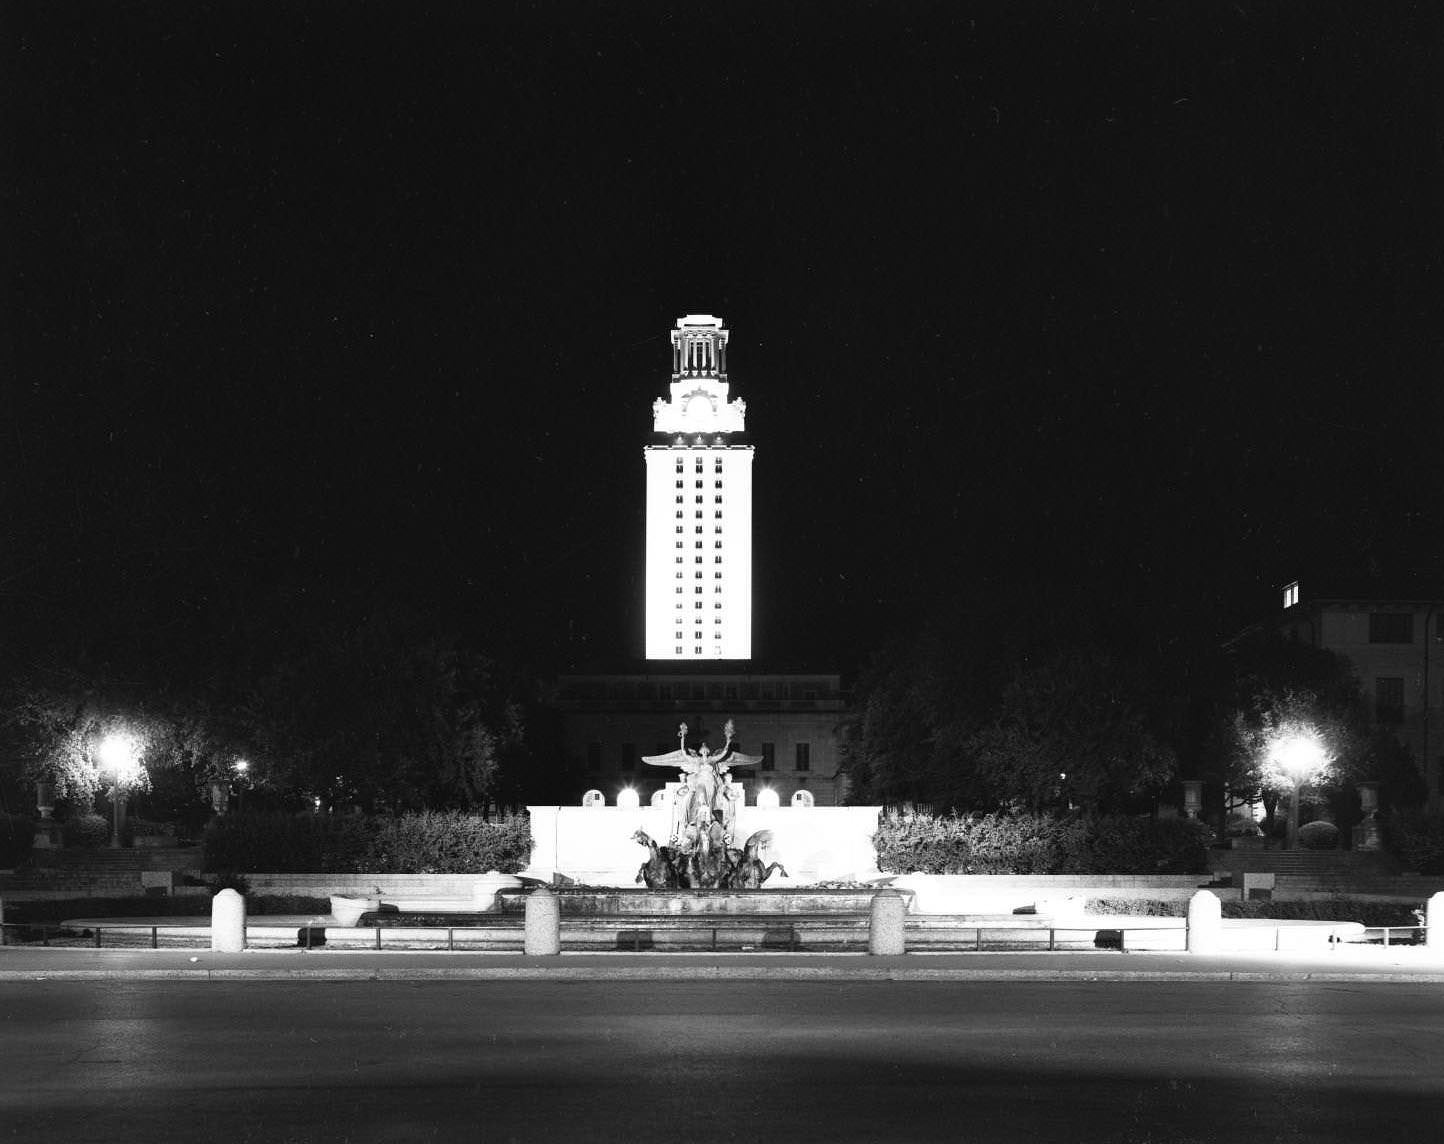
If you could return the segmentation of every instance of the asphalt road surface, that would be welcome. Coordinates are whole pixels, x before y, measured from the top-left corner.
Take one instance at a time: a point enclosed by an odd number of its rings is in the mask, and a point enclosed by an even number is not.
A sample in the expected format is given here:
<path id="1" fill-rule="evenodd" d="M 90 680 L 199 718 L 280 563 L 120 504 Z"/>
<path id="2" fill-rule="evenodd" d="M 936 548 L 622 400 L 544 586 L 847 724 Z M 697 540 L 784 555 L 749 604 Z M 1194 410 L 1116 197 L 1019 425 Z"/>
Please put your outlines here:
<path id="1" fill-rule="evenodd" d="M 343 1141 L 667 1141 L 1071 1141 L 1167 1144 L 1201 1141 L 1427 1141 L 1444 1131 L 1444 994 L 1439 985 L 1191 982 L 420 982 L 68 982 L 0 983 L 0 1138 L 29 1141 L 278 1142 Z"/>

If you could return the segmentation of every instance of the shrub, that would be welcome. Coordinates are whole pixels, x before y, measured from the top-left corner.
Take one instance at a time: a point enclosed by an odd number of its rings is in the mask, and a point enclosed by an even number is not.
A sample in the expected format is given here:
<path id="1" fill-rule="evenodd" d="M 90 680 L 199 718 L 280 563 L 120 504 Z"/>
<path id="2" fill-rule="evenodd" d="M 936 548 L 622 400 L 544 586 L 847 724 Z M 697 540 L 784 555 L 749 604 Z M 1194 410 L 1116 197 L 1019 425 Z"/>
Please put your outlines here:
<path id="1" fill-rule="evenodd" d="M 96 814 L 84 814 L 69 818 L 62 824 L 62 837 L 65 845 L 74 847 L 97 848 L 105 846 L 111 837 L 110 825 L 104 817 Z"/>
<path id="2" fill-rule="evenodd" d="M 524 868 L 530 858 L 530 826 L 526 815 L 508 815 L 497 823 L 464 812 L 422 812 L 405 814 L 379 822 L 372 843 L 372 870 L 394 873 L 483 873 L 493 870 L 512 874 Z"/>
<path id="3" fill-rule="evenodd" d="M 1323 820 L 1319 820 L 1300 826 L 1298 833 L 1299 842 L 1303 848 L 1314 850 L 1331 850 L 1337 848 L 1339 832 L 1335 824 Z"/>
<path id="4" fill-rule="evenodd" d="M 1415 811 L 1393 811 L 1385 821 L 1385 840 L 1390 849 L 1408 869 L 1425 874 L 1444 874 L 1444 814 Z"/>
<path id="5" fill-rule="evenodd" d="M 370 820 L 361 816 L 270 813 L 226 814 L 207 825 L 202 837 L 204 870 L 212 871 L 288 872 L 292 873 L 369 872 L 366 862 L 370 851 Z"/>
<path id="6" fill-rule="evenodd" d="M 1282 920 L 1352 921 L 1369 926 L 1406 926 L 1415 924 L 1416 920 L 1409 904 L 1356 898 L 1341 897 L 1332 899 L 1300 901 L 1222 901 L 1222 917 Z M 1148 899 L 1088 899 L 1087 913 L 1101 915 L 1182 917 L 1187 915 L 1188 901 Z"/>
<path id="7" fill-rule="evenodd" d="M 880 871 L 888 873 L 972 874 L 1143 873 L 1192 873 L 1206 869 L 1208 827 L 1188 819 L 1155 820 L 1144 818 L 1039 814 L 950 816 L 890 813 L 885 815 L 874 838 Z"/>
<path id="8" fill-rule="evenodd" d="M 35 824 L 33 820 L 24 816 L 0 813 L 0 869 L 10 869 L 19 865 L 28 858 L 32 850 L 35 831 Z"/>
<path id="9" fill-rule="evenodd" d="M 461 812 L 419 812 L 387 817 L 266 814 L 226 815 L 209 824 L 203 838 L 205 870 L 289 873 L 482 873 L 494 869 L 511 874 L 525 867 L 530 858 L 530 826 L 526 815 L 510 815 L 497 822 Z"/>

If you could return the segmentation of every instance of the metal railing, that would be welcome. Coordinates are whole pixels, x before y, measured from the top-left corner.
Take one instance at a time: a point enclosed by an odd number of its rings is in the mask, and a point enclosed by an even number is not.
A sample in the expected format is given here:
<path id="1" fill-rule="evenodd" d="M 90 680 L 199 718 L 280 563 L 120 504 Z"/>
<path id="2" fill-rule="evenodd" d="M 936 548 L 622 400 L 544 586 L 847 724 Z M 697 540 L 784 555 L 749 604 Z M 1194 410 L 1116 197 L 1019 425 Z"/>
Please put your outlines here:
<path id="1" fill-rule="evenodd" d="M 866 919 L 806 920 L 758 915 L 726 919 L 682 918 L 609 919 L 591 924 L 564 921 L 561 930 L 563 945 L 573 949 L 603 948 L 640 952 L 665 946 L 676 949 L 760 949 L 799 952 L 812 948 L 867 947 L 870 931 Z M 906 927 L 908 948 L 947 951 L 1095 949 L 1129 951 L 1129 934 L 1175 937 L 1186 946 L 1185 927 L 1080 925 L 1054 926 L 963 925 L 913 922 Z M 436 927 L 341 927 L 317 922 L 295 927 L 294 948 L 317 949 L 344 935 L 347 948 L 440 950 L 522 948 L 524 931 L 519 919 L 515 924 Z M 204 948 L 210 946 L 209 928 L 117 923 L 110 925 L 77 927 L 51 923 L 0 923 L 0 945 L 80 948 Z M 1425 943 L 1428 924 L 1365 927 L 1363 942 L 1386 946 Z M 247 930 L 267 928 L 264 915 L 250 920 Z M 1284 927 L 1276 927 L 1274 947 L 1281 950 Z M 676 939 L 695 934 L 695 943 Z M 436 936 L 428 942 L 422 932 Z"/>

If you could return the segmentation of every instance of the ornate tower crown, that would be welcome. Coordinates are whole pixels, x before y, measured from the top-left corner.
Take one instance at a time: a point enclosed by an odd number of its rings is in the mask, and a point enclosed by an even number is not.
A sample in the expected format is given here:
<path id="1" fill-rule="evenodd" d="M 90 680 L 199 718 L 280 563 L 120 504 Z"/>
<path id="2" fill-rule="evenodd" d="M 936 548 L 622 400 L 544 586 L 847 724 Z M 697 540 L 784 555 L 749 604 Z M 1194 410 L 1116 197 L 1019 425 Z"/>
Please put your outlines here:
<path id="1" fill-rule="evenodd" d="M 710 315 L 688 315 L 679 319 L 671 335 L 673 358 L 669 399 L 654 402 L 654 432 L 674 434 L 708 434 L 744 432 L 746 404 L 740 399 L 728 400 L 729 387 L 726 369 L 726 350 L 729 333 L 720 319 Z"/>

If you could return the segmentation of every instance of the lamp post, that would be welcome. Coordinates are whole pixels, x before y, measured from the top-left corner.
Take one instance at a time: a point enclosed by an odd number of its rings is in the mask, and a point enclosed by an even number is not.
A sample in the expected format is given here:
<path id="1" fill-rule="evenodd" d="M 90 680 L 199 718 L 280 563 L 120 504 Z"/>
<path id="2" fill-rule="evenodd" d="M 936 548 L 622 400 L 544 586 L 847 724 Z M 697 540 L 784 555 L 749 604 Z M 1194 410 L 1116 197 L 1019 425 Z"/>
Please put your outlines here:
<path id="1" fill-rule="evenodd" d="M 250 765 L 248 761 L 242 758 L 237 760 L 233 766 L 237 782 L 237 808 L 238 814 L 244 812 L 244 800 L 245 782 Z"/>
<path id="2" fill-rule="evenodd" d="M 1273 744 L 1270 754 L 1271 759 L 1291 781 L 1292 787 L 1287 830 L 1286 848 L 1295 850 L 1298 845 L 1300 788 L 1304 780 L 1323 765 L 1327 757 L 1323 747 L 1316 735 L 1311 733 L 1294 733 L 1281 738 Z"/>
<path id="3" fill-rule="evenodd" d="M 114 732 L 107 735 L 99 744 L 97 755 L 101 769 L 110 772 L 112 779 L 113 830 L 111 844 L 112 848 L 121 848 L 121 827 L 124 817 L 123 803 L 125 786 L 134 780 L 139 771 L 139 764 L 137 746 L 133 737 L 123 732 Z"/>

